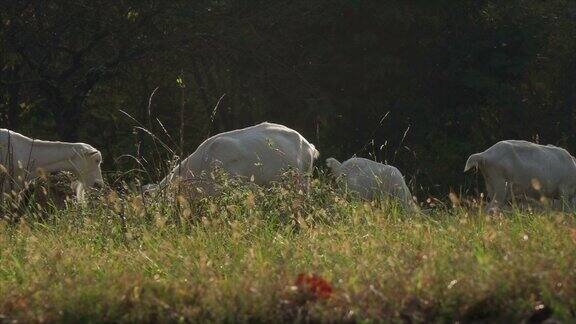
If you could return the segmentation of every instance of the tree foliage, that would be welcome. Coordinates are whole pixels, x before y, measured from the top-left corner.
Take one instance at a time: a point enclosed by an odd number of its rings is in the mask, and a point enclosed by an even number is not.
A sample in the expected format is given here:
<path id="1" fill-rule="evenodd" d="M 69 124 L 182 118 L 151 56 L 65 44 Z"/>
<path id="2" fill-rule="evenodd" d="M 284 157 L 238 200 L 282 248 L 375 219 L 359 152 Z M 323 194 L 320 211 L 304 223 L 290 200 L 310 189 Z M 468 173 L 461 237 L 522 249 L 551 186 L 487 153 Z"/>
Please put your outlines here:
<path id="1" fill-rule="evenodd" d="M 149 136 L 133 127 L 138 125 L 129 115 L 157 134 L 180 154 L 188 154 L 208 135 L 249 125 L 265 120 L 282 123 L 299 131 L 318 147 L 324 157 L 347 158 L 354 154 L 381 159 L 399 167 L 421 192 L 441 193 L 467 185 L 461 171 L 467 156 L 503 139 L 524 139 L 560 145 L 574 152 L 576 148 L 575 124 L 576 84 L 576 6 L 568 0 L 455 1 L 353 1 L 347 0 L 287 1 L 233 0 L 218 1 L 42 1 L 0 2 L 2 52 L 0 58 L 0 119 L 1 125 L 36 137 L 89 142 L 104 151 L 108 168 L 130 168 L 120 157 L 125 154 L 153 157 L 154 151 Z"/>

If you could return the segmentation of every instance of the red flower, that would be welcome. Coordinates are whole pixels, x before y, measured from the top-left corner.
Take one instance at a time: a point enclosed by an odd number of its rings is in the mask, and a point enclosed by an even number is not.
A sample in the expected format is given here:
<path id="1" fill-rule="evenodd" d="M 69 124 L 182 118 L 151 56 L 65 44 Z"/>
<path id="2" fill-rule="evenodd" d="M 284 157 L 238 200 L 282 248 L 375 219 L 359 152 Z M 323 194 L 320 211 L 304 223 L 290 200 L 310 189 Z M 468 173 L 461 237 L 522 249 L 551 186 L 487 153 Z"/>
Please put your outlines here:
<path id="1" fill-rule="evenodd" d="M 333 291 L 333 289 L 329 282 L 319 276 L 315 274 L 311 275 L 300 273 L 297 278 L 295 284 L 299 289 L 299 290 L 307 292 L 313 295 L 314 297 L 326 299 L 330 297 Z"/>

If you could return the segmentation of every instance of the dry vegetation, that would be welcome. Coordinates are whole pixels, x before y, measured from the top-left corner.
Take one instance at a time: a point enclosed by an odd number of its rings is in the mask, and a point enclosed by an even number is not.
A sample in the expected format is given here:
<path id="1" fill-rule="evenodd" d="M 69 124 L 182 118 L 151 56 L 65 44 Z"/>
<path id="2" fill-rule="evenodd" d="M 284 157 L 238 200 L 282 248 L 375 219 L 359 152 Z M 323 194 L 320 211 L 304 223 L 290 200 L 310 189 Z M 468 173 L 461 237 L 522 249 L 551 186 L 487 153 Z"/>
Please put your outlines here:
<path id="1" fill-rule="evenodd" d="M 308 195 L 291 190 L 288 183 L 269 189 L 247 188 L 231 182 L 224 186 L 220 197 L 191 201 L 184 195 L 145 198 L 130 190 L 111 191 L 93 198 L 86 207 L 68 203 L 66 208 L 42 211 L 32 206 L 18 222 L 0 221 L 0 321 L 107 321 L 122 322 L 145 321 L 362 321 L 366 320 L 404 322 L 500 320 L 540 320 L 550 317 L 568 321 L 573 320 L 576 307 L 575 263 L 576 221 L 572 214 L 516 212 L 489 218 L 477 208 L 433 208 L 420 215 L 407 214 L 392 204 L 359 202 L 333 189 L 324 181 L 314 180 Z"/>

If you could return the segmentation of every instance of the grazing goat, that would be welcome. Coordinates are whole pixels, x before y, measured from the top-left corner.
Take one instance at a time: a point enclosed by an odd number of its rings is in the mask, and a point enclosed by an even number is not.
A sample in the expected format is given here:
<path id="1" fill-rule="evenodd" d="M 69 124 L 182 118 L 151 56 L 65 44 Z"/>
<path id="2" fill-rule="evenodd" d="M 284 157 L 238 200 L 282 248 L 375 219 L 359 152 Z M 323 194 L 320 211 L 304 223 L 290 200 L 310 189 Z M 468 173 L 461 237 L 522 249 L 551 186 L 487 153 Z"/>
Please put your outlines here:
<path id="1" fill-rule="evenodd" d="M 75 186 L 77 199 L 83 200 L 85 189 L 104 186 L 100 166 L 102 159 L 101 153 L 90 145 L 82 143 L 71 143 L 51 141 L 36 140 L 6 129 L 0 129 L 0 183 L 3 193 L 23 190 L 26 183 L 33 180 L 43 173 L 47 173 L 59 171 L 71 171 L 79 180 Z"/>
<path id="2" fill-rule="evenodd" d="M 363 199 L 371 200 L 384 194 L 398 199 L 404 207 L 414 211 L 418 209 L 400 171 L 396 167 L 376 162 L 368 159 L 353 157 L 341 163 L 337 160 L 333 158 L 327 158 L 326 163 L 331 172 L 337 179 L 341 179 L 349 191 L 356 192 Z"/>
<path id="3" fill-rule="evenodd" d="M 505 140 L 497 143 L 483 152 L 471 155 L 465 164 L 464 172 L 474 168 L 479 169 L 484 177 L 488 196 L 491 200 L 487 207 L 487 211 L 494 211 L 503 203 L 509 202 L 513 197 L 521 200 L 526 198 L 541 201 L 559 199 L 573 207 L 576 206 L 576 163 L 574 157 L 564 149 L 551 145 L 542 145 L 520 140 Z"/>
<path id="4" fill-rule="evenodd" d="M 264 122 L 253 126 L 218 134 L 209 138 L 199 145 L 198 149 L 176 166 L 159 184 L 145 185 L 144 190 L 149 192 L 164 188 L 178 179 L 186 182 L 206 194 L 214 194 L 215 184 L 210 175 L 216 168 L 220 168 L 232 177 L 248 179 L 259 185 L 268 186 L 271 182 L 279 180 L 284 172 L 291 168 L 301 175 L 312 173 L 313 161 L 318 158 L 320 152 L 301 135 L 296 131 L 285 126 L 272 123 Z"/>

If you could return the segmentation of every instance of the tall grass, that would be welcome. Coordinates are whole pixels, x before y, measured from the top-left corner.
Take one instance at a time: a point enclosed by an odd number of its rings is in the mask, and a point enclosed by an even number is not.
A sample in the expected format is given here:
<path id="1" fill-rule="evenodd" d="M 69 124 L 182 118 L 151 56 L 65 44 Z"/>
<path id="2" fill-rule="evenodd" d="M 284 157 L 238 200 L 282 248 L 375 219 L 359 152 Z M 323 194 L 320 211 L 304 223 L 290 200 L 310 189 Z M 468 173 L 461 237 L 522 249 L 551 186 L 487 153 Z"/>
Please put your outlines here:
<path id="1" fill-rule="evenodd" d="M 0 222 L 0 321 L 153 321 L 394 321 L 425 322 L 430 321 L 519 320 L 534 316 L 551 316 L 572 321 L 576 307 L 576 222 L 572 214 L 515 212 L 489 218 L 477 208 L 457 209 L 439 208 L 420 214 L 408 214 L 395 204 L 383 202 L 368 203 L 353 199 L 328 185 L 327 181 L 314 180 L 308 193 L 294 190 L 289 182 L 265 189 L 229 182 L 221 188 L 221 195 L 212 198 L 190 199 L 186 194 L 160 196 L 143 200 L 141 193 L 129 191 L 111 191 L 91 199 L 87 206 L 68 203 L 65 209 L 52 208 L 48 214 L 32 207 L 18 223 Z M 319 298 L 295 283 L 299 273 L 319 275 L 334 288 L 327 298 Z"/>

